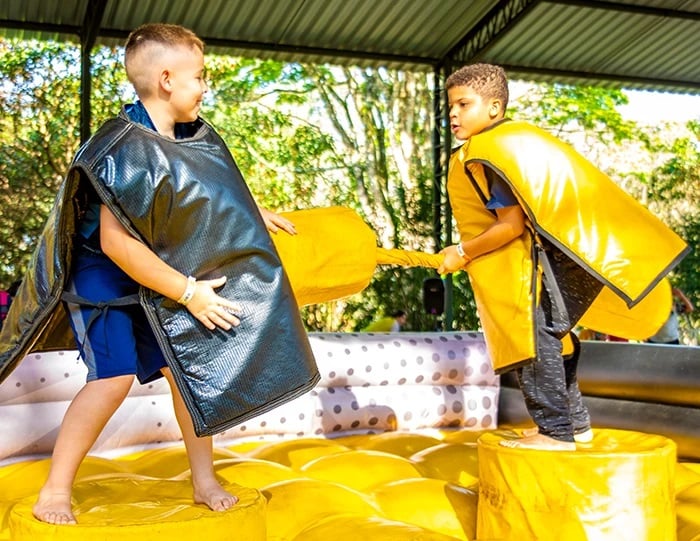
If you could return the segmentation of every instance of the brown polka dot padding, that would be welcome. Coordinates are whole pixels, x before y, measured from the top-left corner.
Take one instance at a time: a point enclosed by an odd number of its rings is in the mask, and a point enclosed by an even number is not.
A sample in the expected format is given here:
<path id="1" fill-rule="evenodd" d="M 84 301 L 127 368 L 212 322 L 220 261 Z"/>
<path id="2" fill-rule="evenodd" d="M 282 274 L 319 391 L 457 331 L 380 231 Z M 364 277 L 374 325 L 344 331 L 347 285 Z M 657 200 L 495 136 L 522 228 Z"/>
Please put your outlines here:
<path id="1" fill-rule="evenodd" d="M 309 337 L 321 374 L 321 381 L 311 392 L 216 436 L 217 442 L 242 438 L 265 439 L 379 432 L 428 428 L 458 427 L 476 430 L 496 428 L 499 380 L 492 371 L 482 336 L 478 333 L 311 333 Z M 28 355 L 0 387 L 0 433 L 13 435 L 0 439 L 0 460 L 18 456 L 50 453 L 62 418 L 72 398 L 85 382 L 86 370 L 75 351 L 33 353 Z M 143 386 L 135 383 L 128 397 L 100 436 L 91 452 L 106 454 L 113 450 L 177 441 L 182 439 L 174 416 L 167 383 L 162 379 Z"/>

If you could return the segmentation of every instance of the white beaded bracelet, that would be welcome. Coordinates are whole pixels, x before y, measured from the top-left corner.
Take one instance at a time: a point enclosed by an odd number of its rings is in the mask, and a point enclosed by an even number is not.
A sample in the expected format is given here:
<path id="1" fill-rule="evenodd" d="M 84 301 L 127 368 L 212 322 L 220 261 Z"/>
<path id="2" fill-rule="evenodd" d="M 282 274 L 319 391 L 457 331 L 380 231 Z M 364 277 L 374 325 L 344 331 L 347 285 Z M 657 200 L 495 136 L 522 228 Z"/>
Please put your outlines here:
<path id="1" fill-rule="evenodd" d="M 196 279 L 192 276 L 188 276 L 186 288 L 181 297 L 177 301 L 180 305 L 186 306 L 190 302 L 194 295 L 196 287 Z"/>

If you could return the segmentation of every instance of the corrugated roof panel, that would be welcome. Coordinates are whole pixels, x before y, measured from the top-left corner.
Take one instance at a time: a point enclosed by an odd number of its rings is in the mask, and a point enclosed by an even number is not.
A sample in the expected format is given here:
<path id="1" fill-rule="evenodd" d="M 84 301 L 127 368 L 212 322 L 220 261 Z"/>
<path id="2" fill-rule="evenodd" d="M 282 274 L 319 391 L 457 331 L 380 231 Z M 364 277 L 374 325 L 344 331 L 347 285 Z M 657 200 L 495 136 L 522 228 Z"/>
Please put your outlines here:
<path id="1" fill-rule="evenodd" d="M 467 2 L 461 0 L 446 0 L 431 5 L 430 13 L 426 14 L 426 2 L 410 2 L 410 8 L 406 7 L 404 19 L 405 24 L 396 26 L 394 35 L 389 35 L 386 39 L 405 44 L 396 52 L 413 50 L 422 51 L 424 56 L 436 58 L 442 58 L 448 53 L 498 0 L 487 0 Z"/>
<path id="2" fill-rule="evenodd" d="M 313 47 L 328 49 L 338 49 L 342 43 L 347 51 L 365 50 L 372 52 L 376 45 L 376 29 L 389 6 L 384 2 L 378 2 L 376 6 L 376 15 L 369 20 L 364 20 L 358 17 L 358 13 L 365 13 L 367 8 L 366 0 L 353 3 L 331 0 L 327 2 L 311 2 L 313 8 L 297 15 L 297 24 L 289 29 L 286 42 L 298 44 L 305 42 L 304 36 L 312 37 L 307 43 Z M 330 31 L 326 32 L 327 27 Z"/>
<path id="3" fill-rule="evenodd" d="M 48 2 L 41 0 L 27 0 L 20 2 L 0 1 L 0 20 L 13 21 L 18 21 L 28 24 L 27 28 L 21 28 L 14 26 L 0 33 L 9 37 L 18 39 L 77 40 L 77 34 L 72 34 L 49 30 L 42 31 L 35 29 L 43 24 L 62 25 L 73 28 L 79 27 L 82 21 L 87 0 L 65 0 L 65 2 Z"/>
<path id="4" fill-rule="evenodd" d="M 625 85 L 700 92 L 700 45 L 700 0 L 609 0 L 590 3 L 564 0 L 148 0 L 107 0 L 97 42 L 110 45 L 121 44 L 130 30 L 145 22 L 171 22 L 189 27 L 208 42 L 208 51 L 291 61 L 369 65 L 428 70 L 450 59 L 445 56 L 471 36 L 495 6 L 500 10 L 479 35 L 490 40 L 477 58 L 498 63 L 534 79 L 567 82 L 623 81 Z M 0 5 L 0 35 L 24 38 L 77 40 L 89 0 L 1 0 Z M 474 43 L 466 44 L 463 53 L 474 50 Z M 512 22 L 506 31 L 499 18 Z M 524 14 L 513 22 L 512 15 Z"/>
<path id="5" fill-rule="evenodd" d="M 23 2 L 10 2 L 6 1 L 0 2 L 0 18 L 15 19 L 25 21 L 35 21 L 41 23 L 79 25 L 82 21 L 85 8 L 87 4 L 87 0 L 67 0 L 59 2 L 48 2 L 40 0 L 26 0 Z"/>
<path id="6" fill-rule="evenodd" d="M 519 25 L 495 39 L 482 60 L 516 66 L 534 71 L 540 68 L 564 75 L 570 73 L 564 80 L 584 79 L 590 75 L 593 82 L 600 75 L 627 81 L 658 80 L 661 88 L 666 81 L 673 89 L 681 89 L 673 83 L 686 80 L 700 89 L 700 70 L 687 69 L 700 63 L 700 47 L 697 40 L 698 20 L 652 16 L 640 13 L 549 3 L 542 3 L 534 8 L 527 18 L 529 23 Z M 677 2 L 675 4 L 689 6 L 688 2 Z"/>

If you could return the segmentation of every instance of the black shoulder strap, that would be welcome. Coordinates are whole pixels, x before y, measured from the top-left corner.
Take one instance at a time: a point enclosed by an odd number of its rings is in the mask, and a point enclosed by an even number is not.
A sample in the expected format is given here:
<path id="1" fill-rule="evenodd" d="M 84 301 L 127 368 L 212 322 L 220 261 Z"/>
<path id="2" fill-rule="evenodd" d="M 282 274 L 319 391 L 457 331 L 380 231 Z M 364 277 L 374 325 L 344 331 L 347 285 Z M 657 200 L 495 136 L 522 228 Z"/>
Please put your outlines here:
<path id="1" fill-rule="evenodd" d="M 467 164 L 464 165 L 465 172 L 467 176 L 472 184 L 477 194 L 484 205 L 486 207 L 489 200 L 479 185 L 479 184 L 469 169 Z M 490 212 L 495 215 L 495 211 L 490 209 L 486 209 Z"/>
<path id="2" fill-rule="evenodd" d="M 464 166 L 465 172 L 467 176 L 471 182 L 474 188 L 481 200 L 484 205 L 487 205 L 488 199 L 479 185 L 477 181 L 470 170 L 467 164 L 465 162 Z"/>

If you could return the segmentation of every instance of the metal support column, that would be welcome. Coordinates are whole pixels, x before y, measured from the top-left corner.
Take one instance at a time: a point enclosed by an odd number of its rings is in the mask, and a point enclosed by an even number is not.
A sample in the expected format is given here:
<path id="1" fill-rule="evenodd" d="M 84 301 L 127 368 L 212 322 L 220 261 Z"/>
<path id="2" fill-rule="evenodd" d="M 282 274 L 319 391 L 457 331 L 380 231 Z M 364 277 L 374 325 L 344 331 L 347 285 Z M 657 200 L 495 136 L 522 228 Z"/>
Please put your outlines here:
<path id="1" fill-rule="evenodd" d="M 84 143 L 91 135 L 91 59 L 91 52 L 95 43 L 103 15 L 105 11 L 108 0 L 90 0 L 87 5 L 85 14 L 80 32 L 81 54 L 80 106 L 80 137 L 81 143 Z"/>
<path id="2" fill-rule="evenodd" d="M 433 196 L 433 207 L 434 215 L 433 222 L 435 252 L 452 243 L 452 216 L 446 192 L 447 167 L 450 155 L 451 134 L 449 127 L 447 101 L 444 84 L 449 65 L 440 65 L 435 68 L 434 73 L 433 107 L 434 111 L 433 152 L 434 185 Z M 445 281 L 444 312 L 444 330 L 451 330 L 453 325 L 453 284 L 450 274 Z"/>

